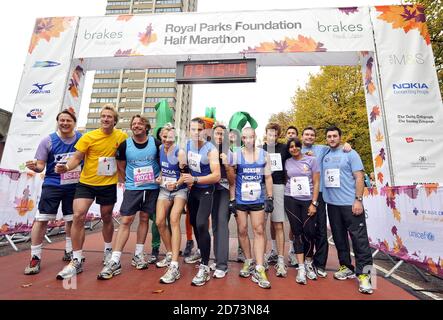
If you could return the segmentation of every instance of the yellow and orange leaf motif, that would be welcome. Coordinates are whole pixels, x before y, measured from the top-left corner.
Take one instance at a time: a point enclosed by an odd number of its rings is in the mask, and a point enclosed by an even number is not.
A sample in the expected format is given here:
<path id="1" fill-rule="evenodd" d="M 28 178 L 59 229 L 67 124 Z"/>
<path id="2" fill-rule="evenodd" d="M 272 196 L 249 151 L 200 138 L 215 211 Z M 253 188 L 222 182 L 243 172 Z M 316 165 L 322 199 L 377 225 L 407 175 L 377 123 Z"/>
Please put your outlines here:
<path id="1" fill-rule="evenodd" d="M 377 155 L 375 159 L 375 167 L 377 168 L 381 168 L 383 165 L 383 160 L 381 156 L 379 155 Z"/>
<path id="2" fill-rule="evenodd" d="M 426 22 L 424 11 L 424 7 L 421 5 L 404 5 L 400 6 L 376 6 L 376 10 L 381 13 L 377 18 L 392 24 L 393 29 L 402 28 L 406 34 L 409 30 L 417 29 L 425 41 L 428 46 L 430 43 L 430 37 Z"/>
<path id="3" fill-rule="evenodd" d="M 69 28 L 72 20 L 75 18 L 71 17 L 54 17 L 52 18 L 43 18 L 37 19 L 34 28 L 33 36 L 32 36 L 30 45 L 28 51 L 31 54 L 38 44 L 42 39 L 48 42 L 53 38 L 59 38 L 60 34 Z"/>
<path id="4" fill-rule="evenodd" d="M 384 137 L 381 133 L 379 129 L 376 135 L 376 142 L 382 142 L 384 139 Z"/>
<path id="5" fill-rule="evenodd" d="M 127 14 L 125 15 L 120 15 L 117 17 L 117 21 L 124 21 L 126 22 L 132 19 L 134 15 L 131 15 Z"/>
<path id="6" fill-rule="evenodd" d="M 401 215 L 399 211 L 395 208 L 393 210 L 393 215 L 395 219 L 399 222 L 401 222 Z"/>
<path id="7" fill-rule="evenodd" d="M 434 184 L 425 184 L 424 186 L 426 193 L 427 197 L 429 197 L 433 192 L 437 193 L 437 192 L 439 185 L 438 183 Z"/>

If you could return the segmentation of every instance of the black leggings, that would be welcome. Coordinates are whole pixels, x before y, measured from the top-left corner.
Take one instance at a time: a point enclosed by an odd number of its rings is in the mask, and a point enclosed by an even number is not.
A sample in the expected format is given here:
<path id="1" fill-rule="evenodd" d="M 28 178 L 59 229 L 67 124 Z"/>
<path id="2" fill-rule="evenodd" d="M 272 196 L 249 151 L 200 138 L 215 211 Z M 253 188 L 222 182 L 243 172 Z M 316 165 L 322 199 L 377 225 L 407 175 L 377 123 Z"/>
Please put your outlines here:
<path id="1" fill-rule="evenodd" d="M 209 217 L 212 211 L 213 199 L 215 187 L 212 185 L 206 188 L 202 188 L 192 187 L 188 200 L 188 204 L 190 215 L 190 222 L 194 229 L 194 233 L 202 256 L 202 264 L 208 265 L 211 247 L 211 238 L 209 232 Z"/>
<path id="2" fill-rule="evenodd" d="M 294 243 L 294 250 L 296 254 L 304 254 L 305 257 L 311 258 L 313 257 L 315 240 L 315 216 L 308 216 L 308 209 L 311 201 L 303 201 L 297 200 L 289 196 L 284 196 L 284 202 L 285 212 L 286 212 L 294 238 L 293 245 Z"/>

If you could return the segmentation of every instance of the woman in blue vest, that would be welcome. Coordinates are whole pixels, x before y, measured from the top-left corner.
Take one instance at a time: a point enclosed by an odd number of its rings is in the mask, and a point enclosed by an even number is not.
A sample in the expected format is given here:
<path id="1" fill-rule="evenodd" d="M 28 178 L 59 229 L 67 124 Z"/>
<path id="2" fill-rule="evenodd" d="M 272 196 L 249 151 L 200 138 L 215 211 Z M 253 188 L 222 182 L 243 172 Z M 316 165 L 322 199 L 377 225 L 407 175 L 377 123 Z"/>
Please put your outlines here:
<path id="1" fill-rule="evenodd" d="M 98 279 L 105 280 L 109 279 L 121 273 L 121 265 L 120 260 L 123 249 L 129 237 L 130 231 L 130 227 L 135 218 L 136 213 L 140 211 L 136 246 L 131 265 L 140 270 L 148 268 L 148 262 L 145 257 L 144 252 L 144 244 L 147 236 L 149 224 L 149 215 L 155 214 L 157 200 L 159 192 L 159 187 L 155 180 L 160 175 L 159 156 L 159 147 L 161 143 L 152 136 L 148 136 L 150 125 L 147 119 L 139 115 L 132 116 L 130 125 L 133 136 L 128 138 L 118 147 L 116 155 L 119 178 L 120 182 L 125 182 L 125 189 L 122 203 L 120 209 L 121 221 L 115 242 L 115 247 L 111 257 L 97 277 Z"/>
<path id="2" fill-rule="evenodd" d="M 78 182 L 81 170 L 80 166 L 62 175 L 55 173 L 54 168 L 57 163 L 66 163 L 68 158 L 75 152 L 74 146 L 82 135 L 74 130 L 76 123 L 76 117 L 65 109 L 56 116 L 57 124 L 57 131 L 44 138 L 40 143 L 36 152 L 35 160 L 26 161 L 26 167 L 35 172 L 39 173 L 46 169 L 40 200 L 31 233 L 31 259 L 24 272 L 27 275 L 36 274 L 40 272 L 40 268 L 43 238 L 45 234 L 48 221 L 55 220 L 61 201 L 66 234 L 66 245 L 63 260 L 70 261 L 72 257 L 72 245 L 70 234 L 73 217 L 73 199 L 77 182 Z"/>
<path id="3" fill-rule="evenodd" d="M 233 161 L 236 166 L 236 176 L 235 193 L 238 233 L 241 246 L 246 258 L 243 267 L 240 272 L 240 276 L 247 278 L 252 274 L 252 280 L 262 288 L 266 289 L 272 287 L 267 277 L 264 265 L 264 256 L 266 239 L 265 232 L 265 212 L 269 213 L 273 211 L 273 196 L 272 189 L 273 185 L 269 157 L 263 149 L 255 146 L 255 142 L 256 136 L 253 128 L 247 127 L 242 130 L 242 140 L 244 144 L 243 148 L 235 153 Z M 256 262 L 255 269 L 252 257 L 250 241 L 248 235 L 248 215 L 249 213 L 254 235 L 254 250 Z"/>
<path id="4" fill-rule="evenodd" d="M 210 280 L 210 270 L 208 265 L 211 246 L 211 240 L 209 232 L 209 217 L 212 211 L 213 198 L 215 190 L 215 184 L 219 182 L 220 178 L 220 168 L 218 152 L 212 143 L 206 141 L 204 130 L 205 124 L 201 118 L 195 118 L 191 120 L 190 129 L 191 140 L 187 142 L 186 151 L 187 161 L 190 173 L 183 174 L 184 182 L 191 187 L 190 193 L 188 199 L 188 203 L 190 214 L 190 218 L 201 254 L 201 263 L 197 274 L 192 281 L 192 285 L 201 286 Z"/>
<path id="5" fill-rule="evenodd" d="M 160 148 L 160 162 L 161 172 L 157 180 L 160 185 L 160 193 L 157 201 L 156 222 L 162 239 L 167 251 L 165 258 L 161 261 L 157 262 L 156 266 L 160 268 L 164 267 L 168 267 L 166 273 L 160 278 L 160 282 L 167 284 L 172 283 L 179 279 L 180 275 L 178 259 L 179 255 L 181 238 L 180 223 L 180 218 L 187 200 L 188 194 L 188 190 L 181 172 L 186 167 L 186 156 L 184 150 L 180 149 L 175 143 L 175 128 L 171 126 L 165 126 L 160 133 L 166 138 Z M 168 212 L 169 214 L 170 230 L 166 223 Z"/>

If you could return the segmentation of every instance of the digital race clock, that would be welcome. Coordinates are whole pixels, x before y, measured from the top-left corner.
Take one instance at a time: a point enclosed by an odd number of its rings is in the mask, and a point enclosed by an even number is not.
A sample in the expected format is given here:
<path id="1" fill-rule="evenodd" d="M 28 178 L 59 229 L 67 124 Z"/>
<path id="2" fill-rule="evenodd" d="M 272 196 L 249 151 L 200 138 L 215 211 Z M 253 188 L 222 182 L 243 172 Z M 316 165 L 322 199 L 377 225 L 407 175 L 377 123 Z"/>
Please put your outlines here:
<path id="1" fill-rule="evenodd" d="M 229 60 L 217 60 L 195 61 L 177 61 L 176 80 L 178 84 L 213 83 L 256 82 L 256 59 L 231 59 Z"/>

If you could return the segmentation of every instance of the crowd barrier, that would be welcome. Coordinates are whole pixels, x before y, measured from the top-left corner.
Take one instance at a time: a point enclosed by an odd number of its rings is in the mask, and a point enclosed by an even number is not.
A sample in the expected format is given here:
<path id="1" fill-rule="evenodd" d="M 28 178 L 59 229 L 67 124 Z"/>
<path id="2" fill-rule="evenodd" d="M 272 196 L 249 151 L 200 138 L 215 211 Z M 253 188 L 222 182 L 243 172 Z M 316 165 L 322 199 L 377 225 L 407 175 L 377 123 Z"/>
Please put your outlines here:
<path id="1" fill-rule="evenodd" d="M 14 247 L 13 243 L 16 241 L 21 241 L 29 239 L 29 235 L 38 207 L 44 175 L 30 172 L 21 172 L 14 170 L 0 169 L 0 241 L 3 237 Z M 94 202 L 87 214 L 86 220 L 89 224 L 100 219 L 100 207 Z M 48 227 L 51 229 L 58 228 L 62 230 L 64 225 L 60 208 L 56 220 L 49 222 Z M 114 208 L 119 209 L 122 199 L 123 189 L 119 186 L 117 190 L 118 201 Z M 113 213 L 114 218 L 119 217 L 119 212 L 115 209 Z"/>

